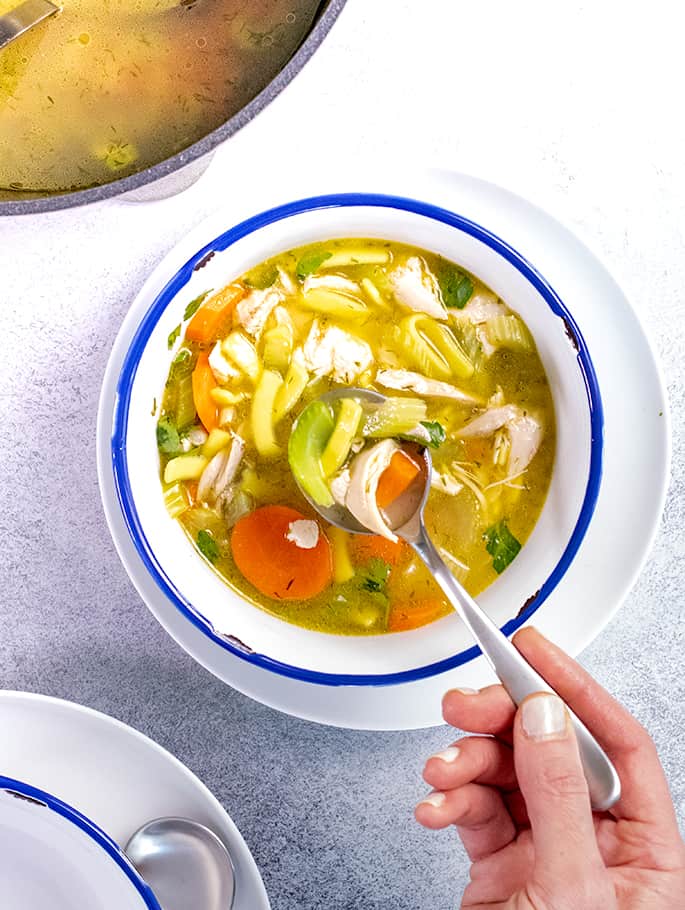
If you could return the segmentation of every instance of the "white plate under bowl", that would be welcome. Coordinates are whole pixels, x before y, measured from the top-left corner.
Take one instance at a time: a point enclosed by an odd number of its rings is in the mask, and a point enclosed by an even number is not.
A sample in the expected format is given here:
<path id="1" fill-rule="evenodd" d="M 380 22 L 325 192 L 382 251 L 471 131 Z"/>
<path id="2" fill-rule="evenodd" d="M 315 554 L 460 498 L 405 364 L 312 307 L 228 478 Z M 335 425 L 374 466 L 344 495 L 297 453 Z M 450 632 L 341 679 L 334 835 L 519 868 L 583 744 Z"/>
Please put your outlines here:
<path id="1" fill-rule="evenodd" d="M 597 634 L 620 604 L 647 552 L 663 505 L 668 462 L 668 435 L 665 398 L 659 373 L 648 343 L 623 294 L 592 254 L 572 235 L 552 219 L 511 194 L 476 180 L 447 173 L 340 179 L 334 189 L 398 193 L 436 203 L 492 230 L 536 265 L 572 311 L 592 353 L 605 408 L 605 470 L 596 510 L 585 540 L 566 574 L 535 614 L 535 624 L 574 654 Z M 147 282 L 133 306 L 116 341 L 104 383 L 98 425 L 98 464 L 104 507 L 116 545 L 131 578 L 151 610 L 182 646 L 213 672 L 237 688 L 277 708 L 326 723 L 365 728 L 396 728 L 424 726 L 440 722 L 439 695 L 451 685 L 474 685 L 491 679 L 490 671 L 472 649 L 467 664 L 431 677 L 395 685 L 324 685 L 267 671 L 213 640 L 164 596 L 150 577 L 129 536 L 119 507 L 112 468 L 111 440 L 119 375 L 127 352 L 143 318 L 170 278 L 200 249 L 227 228 L 269 204 L 283 203 L 285 193 L 269 187 L 247 199 L 233 200 L 232 210 L 209 219 L 173 250 Z M 288 197 L 330 189 L 330 181 L 318 182 L 310 176 L 289 180 Z M 611 531 L 633 517 L 638 532 L 631 536 L 629 552 Z M 634 492 L 630 502 L 620 492 L 628 481 Z M 624 409 L 624 401 L 634 402 L 631 410 Z M 603 552 L 601 562 L 595 558 L 598 548 Z M 630 463 L 625 457 L 629 437 Z M 621 325 L 621 339 L 617 339 L 616 326 Z"/>
<path id="2" fill-rule="evenodd" d="M 22 781 L 0 774 L 0 892 L 4 906 L 17 910 L 72 910 L 76 907 L 87 907 L 91 910 L 162 910 L 155 896 L 115 843 L 86 817 L 55 796 Z"/>
<path id="3" fill-rule="evenodd" d="M 179 816 L 194 820 L 212 829 L 229 849 L 236 871 L 236 894 L 234 910 L 269 910 L 269 902 L 257 867 L 237 828 L 212 794 L 184 765 L 150 739 L 112 718 L 76 704 L 39 695 L 0 690 L 0 753 L 0 775 L 26 782 L 38 790 L 53 793 L 108 834 L 116 844 L 125 845 L 132 834 L 147 821 L 164 816 Z M 119 910 L 157 909 L 158 904 L 136 902 L 136 895 L 113 903 L 98 901 L 95 887 L 95 898 L 85 890 L 78 899 L 60 903 L 52 893 L 41 903 L 7 901 L 3 891 L 0 906 L 9 910 L 58 910 L 113 908 Z M 2 826 L 9 817 L 7 806 L 32 805 L 7 796 L 0 803 L 0 838 L 4 855 L 8 846 L 4 839 Z M 34 884 L 40 884 L 40 877 L 34 874 Z"/>

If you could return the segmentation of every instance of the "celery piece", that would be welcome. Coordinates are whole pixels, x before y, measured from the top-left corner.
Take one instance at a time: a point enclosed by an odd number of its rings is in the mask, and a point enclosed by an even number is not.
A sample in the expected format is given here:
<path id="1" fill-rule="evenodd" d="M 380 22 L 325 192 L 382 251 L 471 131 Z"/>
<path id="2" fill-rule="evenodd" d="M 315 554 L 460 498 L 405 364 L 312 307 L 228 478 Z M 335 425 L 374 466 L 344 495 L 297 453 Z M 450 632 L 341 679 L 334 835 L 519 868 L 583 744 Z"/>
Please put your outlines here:
<path id="1" fill-rule="evenodd" d="M 340 469 L 348 457 L 353 440 L 358 434 L 359 426 L 362 415 L 362 408 L 358 401 L 352 398 L 345 398 L 340 401 L 337 413 L 335 427 L 327 443 L 321 458 L 321 465 L 325 476 L 330 477 Z"/>
<path id="2" fill-rule="evenodd" d="M 387 264 L 391 258 L 390 250 L 377 248 L 369 246 L 343 249 L 333 253 L 324 260 L 320 265 L 320 269 L 340 268 L 363 265 L 382 265 Z"/>
<path id="3" fill-rule="evenodd" d="M 502 347 L 516 352 L 529 353 L 534 351 L 534 343 L 531 334 L 520 318 L 514 314 L 493 316 L 486 324 L 486 328 L 488 340 L 496 347 Z"/>
<path id="4" fill-rule="evenodd" d="M 288 446 L 288 461 L 297 481 L 305 492 L 318 504 L 324 507 L 330 507 L 335 503 L 321 465 L 321 458 L 335 426 L 335 422 L 331 406 L 320 400 L 315 400 L 305 408 L 294 423 Z"/>
<path id="5" fill-rule="evenodd" d="M 302 396 L 309 379 L 308 372 L 302 363 L 293 360 L 286 375 L 284 382 L 276 397 L 274 405 L 274 423 L 278 423 L 283 417 L 289 413 Z"/>
<path id="6" fill-rule="evenodd" d="M 178 379 L 176 393 L 176 424 L 180 431 L 195 421 L 196 414 L 196 410 L 193 393 L 192 380 L 192 374 L 185 374 Z"/>
<path id="7" fill-rule="evenodd" d="M 352 321 L 363 321 L 370 313 L 363 302 L 344 293 L 328 288 L 318 287 L 303 295 L 302 306 L 306 309 L 329 316 Z"/>
<path id="8" fill-rule="evenodd" d="M 284 373 L 288 369 L 292 355 L 294 338 L 292 324 L 282 323 L 268 330 L 264 334 L 263 360 L 266 368 L 277 370 Z"/>
<path id="9" fill-rule="evenodd" d="M 216 454 L 228 445 L 231 441 L 232 437 L 230 433 L 218 428 L 213 428 L 210 433 L 202 448 L 202 455 L 209 459 L 213 458 Z"/>
<path id="10" fill-rule="evenodd" d="M 195 480 L 199 479 L 208 462 L 207 458 L 201 455 L 185 455 L 174 458 L 167 463 L 164 473 L 164 483 L 171 484 L 181 480 Z"/>
<path id="11" fill-rule="evenodd" d="M 327 536 L 331 544 L 333 564 L 333 576 L 335 583 L 341 584 L 351 580 L 355 576 L 355 571 L 351 561 L 349 550 L 349 536 L 347 532 L 338 527 L 330 526 L 327 531 Z"/>
<path id="12" fill-rule="evenodd" d="M 188 509 L 189 505 L 189 499 L 185 488 L 182 484 L 177 482 L 165 489 L 163 495 L 165 504 L 167 511 L 171 518 L 176 519 Z"/>
<path id="13" fill-rule="evenodd" d="M 281 447 L 277 444 L 274 433 L 275 424 L 274 413 L 274 405 L 277 394 L 283 385 L 283 380 L 279 373 L 271 370 L 264 370 L 255 389 L 252 402 L 251 415 L 251 425 L 254 444 L 261 457 L 276 458 L 282 453 Z"/>
<path id="14" fill-rule="evenodd" d="M 474 373 L 474 368 L 454 335 L 449 328 L 424 314 L 413 314 L 402 319 L 395 332 L 396 340 L 406 355 L 421 372 L 433 378 L 446 381 L 454 377 L 468 378 Z"/>
<path id="15" fill-rule="evenodd" d="M 246 398 L 247 394 L 244 392 L 232 392 L 224 388 L 216 387 L 210 391 L 210 395 L 217 405 L 221 407 L 229 407 L 238 404 Z"/>
<path id="16" fill-rule="evenodd" d="M 426 402 L 421 399 L 406 397 L 394 397 L 386 399 L 382 404 L 366 406 L 366 414 L 362 432 L 364 436 L 374 438 L 385 438 L 405 435 L 411 432 L 417 425 L 426 420 L 427 412 Z"/>
<path id="17" fill-rule="evenodd" d="M 252 342 L 240 331 L 234 331 L 221 343 L 221 350 L 234 364 L 255 383 L 259 377 L 261 367 L 258 355 Z"/>

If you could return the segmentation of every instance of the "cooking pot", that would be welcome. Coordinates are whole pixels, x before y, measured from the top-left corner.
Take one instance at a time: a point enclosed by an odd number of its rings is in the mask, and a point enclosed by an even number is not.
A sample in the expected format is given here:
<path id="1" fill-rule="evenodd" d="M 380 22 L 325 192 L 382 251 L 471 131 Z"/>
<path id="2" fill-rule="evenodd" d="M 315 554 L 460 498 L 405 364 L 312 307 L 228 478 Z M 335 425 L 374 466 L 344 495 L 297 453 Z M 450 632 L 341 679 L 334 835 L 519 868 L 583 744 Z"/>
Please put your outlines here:
<path id="1" fill-rule="evenodd" d="M 194 182 L 207 167 L 216 148 L 249 122 L 277 96 L 301 69 L 318 48 L 341 12 L 347 0 L 322 0 L 311 29 L 299 48 L 277 75 L 256 97 L 221 125 L 187 148 L 157 164 L 129 176 L 87 189 L 68 192 L 48 193 L 0 191 L 0 216 L 26 214 L 53 211 L 88 204 L 122 194 L 129 194 L 130 198 L 140 200 L 159 198 L 179 192 Z"/>

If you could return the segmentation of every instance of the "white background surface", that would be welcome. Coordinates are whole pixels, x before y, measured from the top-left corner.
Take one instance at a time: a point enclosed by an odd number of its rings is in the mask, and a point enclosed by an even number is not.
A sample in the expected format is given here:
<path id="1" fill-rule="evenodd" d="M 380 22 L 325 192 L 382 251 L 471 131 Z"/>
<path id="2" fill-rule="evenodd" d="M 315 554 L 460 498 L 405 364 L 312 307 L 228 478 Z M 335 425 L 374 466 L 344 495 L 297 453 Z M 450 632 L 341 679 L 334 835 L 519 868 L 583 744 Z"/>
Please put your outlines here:
<path id="1" fill-rule="evenodd" d="M 682 563 L 685 555 L 684 434 L 685 140 L 680 98 L 685 78 L 677 3 L 658 0 L 648 6 L 620 2 L 550 4 L 531 0 L 469 4 L 440 0 L 351 0 L 320 52 L 280 98 L 220 152 L 205 177 L 181 197 L 141 207 L 115 202 L 75 212 L 0 220 L 0 299 L 5 327 L 0 369 L 3 434 L 0 450 L 0 577 L 4 583 L 0 615 L 0 677 L 3 686 L 62 696 L 105 710 L 152 735 L 196 771 L 227 807 L 255 853 L 276 910 L 294 907 L 445 909 L 456 905 L 468 868 L 451 832 L 424 833 L 412 822 L 411 805 L 424 791 L 418 774 L 422 758 L 449 739 L 448 731 L 377 735 L 328 730 L 280 716 L 226 689 L 179 651 L 143 607 L 114 554 L 98 501 L 94 457 L 94 427 L 98 391 L 112 339 L 134 294 L 153 265 L 188 228 L 231 198 L 232 187 L 262 181 L 266 172 L 287 178 L 291 162 L 315 162 L 331 171 L 376 159 L 445 165 L 496 181 L 538 203 L 577 230 L 603 258 L 648 322 L 666 371 L 674 418 L 674 475 L 663 525 L 652 559 L 626 604 L 606 633 L 584 654 L 584 663 L 649 726 L 667 767 L 681 819 L 685 817 L 683 652 L 685 621 Z"/>

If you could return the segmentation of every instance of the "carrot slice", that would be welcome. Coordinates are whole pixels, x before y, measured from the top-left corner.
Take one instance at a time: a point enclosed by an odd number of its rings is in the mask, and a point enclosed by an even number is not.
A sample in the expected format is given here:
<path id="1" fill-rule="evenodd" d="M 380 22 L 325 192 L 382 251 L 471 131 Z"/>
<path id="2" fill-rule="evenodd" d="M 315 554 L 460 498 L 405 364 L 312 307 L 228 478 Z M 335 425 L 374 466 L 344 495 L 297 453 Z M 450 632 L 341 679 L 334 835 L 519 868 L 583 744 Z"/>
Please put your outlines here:
<path id="1" fill-rule="evenodd" d="M 231 540 L 233 557 L 238 568 L 245 578 L 263 594 L 274 599 L 289 600 L 304 600 L 316 596 L 331 583 L 333 567 L 330 543 L 319 527 L 318 541 L 314 547 L 304 549 L 288 537 L 293 522 L 306 520 L 306 516 L 294 509 L 284 506 L 272 505 L 259 508 L 239 520 L 234 527 Z"/>
<path id="2" fill-rule="evenodd" d="M 417 628 L 432 622 L 449 613 L 450 607 L 442 600 L 438 598 L 430 598 L 418 601 L 393 604 L 390 609 L 387 629 L 392 632 L 405 631 Z"/>
<path id="3" fill-rule="evenodd" d="M 208 433 L 218 426 L 218 407 L 211 395 L 211 391 L 215 388 L 217 384 L 209 363 L 209 356 L 207 352 L 201 352 L 198 357 L 197 362 L 192 374 L 192 387 L 194 404 L 201 421 Z"/>
<path id="4" fill-rule="evenodd" d="M 226 287 L 202 304 L 192 318 L 186 329 L 186 338 L 192 341 L 208 344 L 219 336 L 238 302 L 246 296 L 248 290 L 240 284 L 234 284 Z"/>
<path id="5" fill-rule="evenodd" d="M 396 543 L 378 535 L 368 535 L 354 534 L 351 539 L 350 546 L 355 564 L 363 564 L 375 558 L 380 559 L 392 566 L 399 565 L 410 553 L 409 546 L 400 538 Z"/>
<path id="6" fill-rule="evenodd" d="M 393 456 L 388 466 L 381 476 L 377 487 L 376 502 L 380 508 L 384 508 L 394 501 L 405 491 L 420 472 L 419 466 L 403 451 L 397 451 Z"/>

